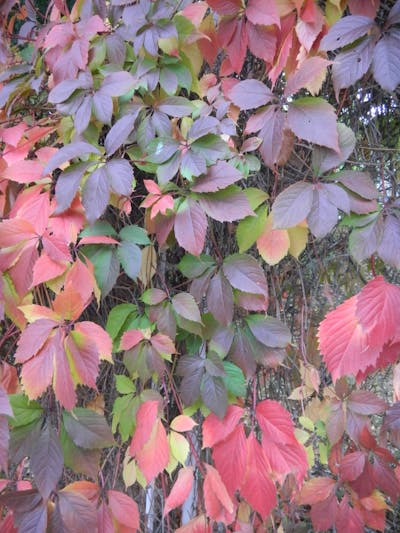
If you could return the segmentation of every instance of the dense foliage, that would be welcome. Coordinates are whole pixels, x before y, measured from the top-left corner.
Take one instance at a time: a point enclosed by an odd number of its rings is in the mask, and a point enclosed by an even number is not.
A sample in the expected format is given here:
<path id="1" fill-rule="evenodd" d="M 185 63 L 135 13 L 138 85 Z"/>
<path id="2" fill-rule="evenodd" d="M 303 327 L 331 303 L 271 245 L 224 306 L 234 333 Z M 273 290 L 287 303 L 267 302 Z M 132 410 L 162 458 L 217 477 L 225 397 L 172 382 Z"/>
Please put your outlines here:
<path id="1" fill-rule="evenodd" d="M 1 363 L 0 372 L 0 530 L 6 532 L 111 532 L 314 531 L 334 530 L 343 533 L 383 530 L 396 522 L 396 503 L 400 493 L 400 225 L 399 164 L 400 2 L 345 0 L 89 0 L 40 2 L 7 0 L 0 6 L 0 272 Z"/>

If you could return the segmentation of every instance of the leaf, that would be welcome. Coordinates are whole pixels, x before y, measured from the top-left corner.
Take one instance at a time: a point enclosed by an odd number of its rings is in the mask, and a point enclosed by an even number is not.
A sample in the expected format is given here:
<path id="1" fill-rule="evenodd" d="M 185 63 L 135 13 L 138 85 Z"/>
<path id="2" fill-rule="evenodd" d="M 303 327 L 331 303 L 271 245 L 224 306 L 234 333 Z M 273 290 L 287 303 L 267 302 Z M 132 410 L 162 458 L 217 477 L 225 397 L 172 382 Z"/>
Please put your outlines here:
<path id="1" fill-rule="evenodd" d="M 95 531 L 97 527 L 96 509 L 94 504 L 82 495 L 69 489 L 69 485 L 57 493 L 57 500 L 56 507 L 54 511 L 55 516 L 59 515 L 63 527 L 68 531 L 73 531 L 77 533 L 84 533 L 90 530 Z"/>
<path id="2" fill-rule="evenodd" d="M 128 161 L 124 159 L 114 158 L 106 163 L 105 168 L 109 181 L 109 185 L 114 192 L 121 195 L 129 196 L 132 191 L 132 186 L 134 183 L 134 176 L 132 167 Z"/>
<path id="3" fill-rule="evenodd" d="M 243 373 L 239 367 L 228 361 L 224 361 L 223 364 L 224 370 L 226 375 L 221 377 L 227 389 L 228 393 L 232 394 L 235 396 L 244 397 L 246 394 L 247 383 Z"/>
<path id="4" fill-rule="evenodd" d="M 334 175 L 336 180 L 343 184 L 347 188 L 362 197 L 370 200 L 378 198 L 379 194 L 374 183 L 368 174 L 364 172 L 346 170 Z"/>
<path id="5" fill-rule="evenodd" d="M 374 20 L 368 17 L 357 15 L 343 17 L 332 26 L 327 34 L 322 38 L 320 45 L 320 50 L 328 51 L 337 49 L 354 42 L 359 38 L 368 33 L 373 27 L 375 25 Z"/>
<path id="6" fill-rule="evenodd" d="M 318 502 L 326 500 L 332 493 L 336 486 L 336 483 L 334 479 L 326 477 L 315 477 L 310 480 L 306 482 L 303 486 L 299 496 L 299 503 L 302 505 L 312 505 Z"/>
<path id="7" fill-rule="evenodd" d="M 179 415 L 176 417 L 171 421 L 170 428 L 175 431 L 182 432 L 191 431 L 197 424 L 197 423 L 193 421 L 193 419 L 186 415 Z"/>
<path id="8" fill-rule="evenodd" d="M 83 156 L 87 154 L 100 154 L 99 150 L 91 144 L 81 141 L 77 141 L 79 142 L 69 143 L 59 150 L 50 159 L 44 168 L 43 175 L 49 174 L 51 172 L 62 165 L 62 164 L 75 158 Z"/>
<path id="9" fill-rule="evenodd" d="M 39 434 L 33 445 L 30 457 L 30 466 L 36 483 L 42 496 L 46 500 L 55 489 L 62 474 L 63 468 L 63 455 L 60 441 L 54 429 L 47 423 Z"/>
<path id="10" fill-rule="evenodd" d="M 284 189 L 277 197 L 272 207 L 273 223 L 275 228 L 289 228 L 297 225 L 307 217 L 311 209 L 313 200 L 313 188 L 311 184 L 306 182 L 298 182 Z"/>
<path id="11" fill-rule="evenodd" d="M 225 385 L 220 377 L 215 377 L 206 372 L 203 376 L 200 387 L 201 395 L 204 405 L 217 415 L 221 420 L 225 415 L 227 407 L 227 393 Z"/>
<path id="12" fill-rule="evenodd" d="M 266 219 L 265 225 L 261 234 L 257 240 L 257 248 L 261 256 L 268 264 L 273 265 L 278 263 L 287 255 L 290 244 L 289 233 L 284 229 L 273 229 L 273 221 L 272 212 Z"/>
<path id="13" fill-rule="evenodd" d="M 191 405 L 197 400 L 200 395 L 200 387 L 204 371 L 204 359 L 192 356 L 182 356 L 179 360 L 177 370 L 178 375 L 182 376 L 183 378 L 180 385 L 180 390 L 182 399 L 185 405 Z"/>
<path id="14" fill-rule="evenodd" d="M 222 522 L 225 524 L 230 524 L 234 517 L 234 505 L 225 487 L 217 470 L 210 465 L 206 464 L 206 474 L 203 487 L 206 512 L 208 516 L 217 522 Z"/>
<path id="15" fill-rule="evenodd" d="M 229 405 L 225 415 L 222 420 L 215 415 L 217 414 L 210 413 L 205 419 L 203 425 L 203 442 L 202 447 L 205 448 L 207 447 L 212 448 L 217 444 L 227 439 L 237 426 L 244 413 L 241 407 L 234 405 Z"/>
<path id="16" fill-rule="evenodd" d="M 353 151 L 354 150 L 356 141 L 354 133 L 351 129 L 342 123 L 337 124 L 339 143 L 339 153 L 327 148 L 317 146 L 313 148 L 312 159 L 313 167 L 318 174 L 320 174 L 339 166 L 346 161 Z"/>
<path id="17" fill-rule="evenodd" d="M 222 268 L 225 275 L 228 280 L 233 287 L 242 291 L 262 295 L 267 297 L 268 291 L 264 273 L 257 261 L 253 257 L 243 254 L 234 254 L 227 257 L 224 262 Z"/>
<path id="18" fill-rule="evenodd" d="M 263 449 L 256 439 L 252 432 L 247 439 L 247 448 L 245 474 L 241 485 L 240 492 L 250 505 L 256 511 L 265 519 L 271 512 L 277 503 L 275 486 L 271 479 L 270 474 L 271 470 Z"/>
<path id="19" fill-rule="evenodd" d="M 137 503 L 127 495 L 118 491 L 112 490 L 108 490 L 107 493 L 108 505 L 114 519 L 121 528 L 137 531 L 140 531 L 140 517 Z"/>
<path id="20" fill-rule="evenodd" d="M 120 146 L 125 143 L 125 142 L 132 131 L 137 117 L 139 113 L 140 106 L 131 113 L 125 115 L 118 120 L 112 127 L 108 133 L 105 139 L 104 145 L 108 156 L 113 155 Z"/>
<path id="21" fill-rule="evenodd" d="M 178 476 L 173 486 L 171 491 L 165 501 L 164 509 L 163 514 L 165 516 L 173 509 L 180 506 L 185 502 L 189 495 L 192 489 L 193 483 L 193 467 L 188 466 L 188 467 L 181 468 L 178 472 Z"/>
<path id="22" fill-rule="evenodd" d="M 233 304 L 233 294 L 231 286 L 221 271 L 218 271 L 211 279 L 207 292 L 207 305 L 209 310 L 213 315 L 221 324 L 226 326 L 232 322 L 234 309 Z"/>
<path id="23" fill-rule="evenodd" d="M 197 179 L 194 185 L 191 186 L 191 191 L 201 193 L 215 192 L 231 185 L 243 178 L 241 172 L 225 161 L 219 161 L 215 164 L 208 168 L 206 175 Z"/>
<path id="24" fill-rule="evenodd" d="M 338 135 L 337 128 L 336 115 L 333 107 L 320 97 L 303 97 L 295 100 L 289 106 L 287 117 L 288 125 L 295 135 L 310 142 L 330 148 L 339 153 Z"/>
<path id="25" fill-rule="evenodd" d="M 124 71 L 118 72 L 112 72 L 105 77 L 101 85 L 99 91 L 104 95 L 111 96 L 121 96 L 129 92 L 134 86 L 136 82 L 135 78 L 128 72 Z"/>
<path id="26" fill-rule="evenodd" d="M 251 331 L 256 339 L 267 347 L 286 347 L 291 341 L 291 333 L 288 327 L 279 320 L 273 317 L 257 315 L 251 315 L 246 318 L 246 321 Z"/>
<path id="27" fill-rule="evenodd" d="M 71 414 L 67 412 L 63 413 L 64 426 L 68 434 L 77 446 L 87 449 L 95 449 L 113 446 L 114 440 L 111 431 L 104 417 L 92 410 L 84 408 L 76 407 Z"/>
<path id="28" fill-rule="evenodd" d="M 259 150 L 265 163 L 272 169 L 278 163 L 285 136 L 286 116 L 277 105 L 269 105 L 267 109 L 261 112 L 257 118 L 256 114 L 248 120 L 245 132 L 249 133 L 253 130 L 252 126 L 253 122 L 252 121 L 253 117 L 259 122 L 257 129 L 261 129 L 259 136 L 262 140 L 262 143 Z"/>
<path id="29" fill-rule="evenodd" d="M 192 295 L 188 293 L 183 292 L 175 295 L 172 299 L 172 306 L 174 310 L 177 314 L 190 321 L 194 322 L 201 323 L 201 318 L 199 309 Z"/>
<path id="30" fill-rule="evenodd" d="M 247 197 L 244 192 L 237 187 L 233 185 L 222 190 L 212 194 L 202 194 L 198 199 L 200 207 L 212 218 L 221 222 L 230 222 L 241 219 L 254 214 L 254 213 L 250 207 Z"/>
<path id="31" fill-rule="evenodd" d="M 390 92 L 394 91 L 400 82 L 400 61 L 398 51 L 400 44 L 400 30 L 392 29 L 379 40 L 375 47 L 372 64 L 373 74 L 375 79 L 383 89 Z"/>
<path id="32" fill-rule="evenodd" d="M 256 25 L 261 25 L 268 26 L 276 24 L 280 28 L 280 19 L 278 11 L 278 7 L 273 3 L 266 3 L 261 0 L 249 0 L 246 10 L 246 16 L 252 23 Z"/>
<path id="33" fill-rule="evenodd" d="M 246 110 L 264 106 L 272 100 L 273 95 L 270 89 L 266 85 L 259 81 L 254 79 L 246 79 L 248 80 L 241 81 L 235 84 L 233 88 L 229 91 L 228 96 L 232 102 L 242 110 Z"/>
<path id="34" fill-rule="evenodd" d="M 335 205 L 331 202 L 326 190 L 321 187 L 313 190 L 313 203 L 309 214 L 307 218 L 307 222 L 310 230 L 313 235 L 318 238 L 322 238 L 330 232 L 337 223 L 338 211 Z"/>
<path id="35" fill-rule="evenodd" d="M 320 325 L 318 334 L 321 352 L 334 380 L 346 375 L 360 376 L 369 367 L 374 368 L 384 344 L 396 336 L 396 310 L 400 295 L 400 289 L 396 286 L 386 283 L 383 277 L 379 276 L 367 284 L 359 294 L 347 300 L 329 313 Z"/>
<path id="36" fill-rule="evenodd" d="M 43 410 L 39 403 L 33 401 L 29 401 L 28 397 L 23 394 L 9 394 L 9 399 L 13 414 L 12 427 L 18 427 L 28 425 L 39 420 L 43 414 Z"/>
<path id="37" fill-rule="evenodd" d="M 175 117 L 183 117 L 191 115 L 194 109 L 192 102 L 186 98 L 179 96 L 171 96 L 164 99 L 158 103 L 157 108 L 160 111 L 170 116 Z"/>
<path id="38" fill-rule="evenodd" d="M 332 63 L 328 60 L 318 56 L 314 56 L 306 59 L 302 62 L 297 70 L 288 77 L 284 92 L 285 96 L 297 93 L 301 89 L 307 87 L 309 83 L 313 81 L 316 77 L 320 76 L 322 72 L 326 71 L 327 66 Z"/>
<path id="39" fill-rule="evenodd" d="M 87 179 L 84 188 L 82 198 L 82 202 L 85 208 L 86 216 L 90 224 L 92 224 L 102 215 L 106 208 L 109 200 L 109 178 L 105 166 L 98 168 L 91 173 Z"/>
<path id="40" fill-rule="evenodd" d="M 239 253 L 242 253 L 246 251 L 253 245 L 263 232 L 267 218 L 267 209 L 263 206 L 255 210 L 255 216 L 250 216 L 243 219 L 239 222 L 236 231 L 236 237 L 239 249 Z"/>
<path id="41" fill-rule="evenodd" d="M 139 274 L 141 266 L 141 251 L 139 247 L 135 244 L 127 241 L 122 241 L 119 245 L 117 249 L 117 254 L 126 275 L 128 275 L 132 280 L 136 280 Z"/>
<path id="42" fill-rule="evenodd" d="M 193 255 L 200 255 L 203 249 L 204 245 L 207 228 L 207 219 L 202 209 L 198 203 L 189 198 L 181 203 L 176 214 L 174 225 L 174 230 L 175 236 L 180 246 Z"/>

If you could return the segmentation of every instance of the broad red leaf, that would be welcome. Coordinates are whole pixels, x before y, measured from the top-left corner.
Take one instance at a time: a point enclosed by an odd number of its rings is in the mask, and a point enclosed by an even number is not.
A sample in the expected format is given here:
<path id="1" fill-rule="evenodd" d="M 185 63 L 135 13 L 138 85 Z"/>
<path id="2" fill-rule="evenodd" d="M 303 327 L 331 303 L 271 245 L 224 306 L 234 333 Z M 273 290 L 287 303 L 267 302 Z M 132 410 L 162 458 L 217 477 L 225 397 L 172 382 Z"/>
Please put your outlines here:
<path id="1" fill-rule="evenodd" d="M 319 56 L 316 56 L 305 59 L 296 71 L 288 77 L 287 84 L 286 83 L 284 94 L 287 95 L 295 94 L 301 89 L 306 87 L 319 76 L 320 76 L 331 62 Z"/>
<path id="2" fill-rule="evenodd" d="M 225 485 L 229 495 L 233 498 L 235 491 L 240 488 L 245 472 L 247 453 L 247 444 L 243 424 L 239 424 L 235 428 L 225 439 L 220 441 L 212 447 L 212 456 L 216 467 Z M 236 468 L 231 468 L 233 463 Z"/>
<path id="3" fill-rule="evenodd" d="M 202 514 L 189 521 L 188 523 L 181 527 L 176 530 L 176 533 L 212 533 L 213 529 L 212 524 L 208 522 L 207 517 L 203 514 Z"/>
<path id="4" fill-rule="evenodd" d="M 157 419 L 150 435 L 149 439 L 140 450 L 136 451 L 135 457 L 139 467 L 148 483 L 149 483 L 160 473 L 167 467 L 170 459 L 170 451 L 166 433 L 161 420 Z"/>
<path id="5" fill-rule="evenodd" d="M 207 227 L 207 218 L 199 204 L 191 199 L 188 199 L 181 203 L 175 216 L 174 229 L 175 236 L 180 246 L 190 253 L 197 256 L 203 251 Z"/>
<path id="6" fill-rule="evenodd" d="M 236 14 L 239 10 L 242 4 L 241 0 L 207 0 L 208 5 L 216 12 L 221 15 L 232 15 Z"/>
<path id="7" fill-rule="evenodd" d="M 271 469 L 264 450 L 259 443 L 252 432 L 247 439 L 247 450 L 245 474 L 241 486 L 240 492 L 250 505 L 255 510 L 265 519 L 271 512 L 277 503 L 276 496 L 276 489 L 270 475 Z"/>
<path id="8" fill-rule="evenodd" d="M 321 98 L 315 97 L 303 97 L 295 100 L 289 106 L 287 118 L 288 125 L 295 135 L 310 142 L 330 148 L 339 153 L 339 149 L 336 115 L 333 107 Z"/>
<path id="9" fill-rule="evenodd" d="M 133 533 L 140 530 L 140 517 L 137 503 L 127 495 L 115 490 L 109 490 L 107 493 L 108 505 L 115 523 L 114 526 L 124 533 Z"/>
<path id="10" fill-rule="evenodd" d="M 326 477 L 315 477 L 308 481 L 304 484 L 299 495 L 299 503 L 303 505 L 311 505 L 325 500 L 332 494 L 336 487 L 336 483 L 334 479 Z"/>
<path id="11" fill-rule="evenodd" d="M 125 331 L 121 339 L 120 344 L 120 348 L 124 350 L 128 350 L 135 346 L 144 339 L 144 337 L 143 333 L 139 330 L 127 330 L 129 331 Z"/>
<path id="12" fill-rule="evenodd" d="M 365 462 L 367 458 L 364 452 L 358 451 L 351 453 L 344 456 L 339 466 L 340 476 L 343 481 L 354 481 L 360 476 L 364 469 Z"/>
<path id="13" fill-rule="evenodd" d="M 233 521 L 235 507 L 217 470 L 210 465 L 206 464 L 206 474 L 203 487 L 205 506 L 207 515 L 214 520 L 218 522 L 222 522 L 227 525 Z"/>
<path id="14" fill-rule="evenodd" d="M 182 432 L 190 431 L 197 425 L 192 418 L 186 415 L 179 415 L 173 419 L 170 425 L 170 428 L 175 431 Z"/>
<path id="15" fill-rule="evenodd" d="M 171 510 L 183 504 L 186 500 L 189 495 L 193 485 L 193 467 L 188 466 L 180 469 L 178 473 L 178 476 L 173 486 L 171 491 L 165 501 L 163 516 L 167 515 Z"/>
<path id="16" fill-rule="evenodd" d="M 275 2 L 267 2 L 267 3 L 262 0 L 249 0 L 246 10 L 246 16 L 253 24 L 269 26 L 274 24 L 280 27 L 280 19 L 277 6 L 276 7 Z"/>
<path id="17" fill-rule="evenodd" d="M 203 447 L 212 447 L 219 442 L 225 440 L 236 428 L 240 419 L 243 415 L 243 410 L 240 406 L 231 405 L 227 408 L 227 412 L 222 420 L 218 418 L 215 414 L 211 413 L 207 416 L 203 423 L 202 429 L 203 439 Z"/>

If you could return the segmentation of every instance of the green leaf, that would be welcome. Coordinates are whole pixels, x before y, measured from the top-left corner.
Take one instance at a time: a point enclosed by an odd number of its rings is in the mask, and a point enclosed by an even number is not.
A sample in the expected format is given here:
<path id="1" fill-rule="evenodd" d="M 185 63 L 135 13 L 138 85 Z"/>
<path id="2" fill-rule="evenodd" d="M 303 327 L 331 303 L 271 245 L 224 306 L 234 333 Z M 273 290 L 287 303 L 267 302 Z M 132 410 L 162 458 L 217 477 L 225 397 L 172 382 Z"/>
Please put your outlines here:
<path id="1" fill-rule="evenodd" d="M 112 226 L 108 222 L 104 221 L 98 221 L 94 224 L 86 227 L 80 232 L 79 237 L 81 238 L 87 236 L 98 236 L 103 235 L 105 236 L 116 237 L 117 233 Z"/>
<path id="2" fill-rule="evenodd" d="M 68 434 L 77 446 L 87 449 L 97 449 L 112 446 L 114 442 L 113 436 L 105 418 L 96 412 L 89 409 L 77 407 L 70 413 L 65 411 L 63 414 L 64 425 Z"/>
<path id="3" fill-rule="evenodd" d="M 114 247 L 112 247 L 101 245 L 87 245 L 83 247 L 82 252 L 94 265 L 94 272 L 97 283 L 101 291 L 103 297 L 109 293 L 115 284 L 120 271 L 120 262 Z"/>
<path id="4" fill-rule="evenodd" d="M 132 280 L 136 280 L 141 268 L 141 260 L 142 256 L 140 248 L 132 242 L 126 241 L 122 241 L 117 249 L 117 254 L 126 275 L 130 277 Z"/>
<path id="5" fill-rule="evenodd" d="M 10 403 L 14 414 L 14 418 L 12 419 L 11 424 L 14 427 L 18 427 L 27 425 L 33 422 L 38 420 L 43 414 L 43 410 L 41 406 L 35 401 L 30 401 L 26 395 L 22 394 L 10 394 L 9 397 Z"/>
<path id="6" fill-rule="evenodd" d="M 249 216 L 240 221 L 237 227 L 236 236 L 239 248 L 239 252 L 242 253 L 248 250 L 256 241 L 263 231 L 267 220 L 267 207 L 261 207 L 255 210 L 256 216 Z"/>
<path id="7" fill-rule="evenodd" d="M 232 363 L 228 361 L 224 361 L 223 364 L 226 376 L 221 377 L 226 387 L 228 392 L 236 396 L 244 397 L 246 394 L 246 389 L 247 387 L 246 380 L 242 371 L 239 367 Z"/>
<path id="8" fill-rule="evenodd" d="M 119 344 L 119 339 L 123 332 L 127 329 L 126 325 L 129 320 L 137 317 L 138 311 L 136 305 L 129 303 L 124 303 L 116 306 L 112 308 L 108 316 L 106 326 L 106 331 L 107 331 L 115 344 L 118 341 Z"/>
<path id="9" fill-rule="evenodd" d="M 209 256 L 205 254 L 201 254 L 198 257 L 190 254 L 186 254 L 181 260 L 178 265 L 179 270 L 181 271 L 184 276 L 190 279 L 193 279 L 202 275 L 207 270 L 215 266 L 215 261 Z"/>
<path id="10" fill-rule="evenodd" d="M 245 189 L 245 193 L 249 202 L 251 208 L 254 210 L 258 207 L 269 198 L 269 195 L 265 192 L 260 189 L 254 187 L 250 187 Z"/>
<path id="11" fill-rule="evenodd" d="M 143 245 L 147 245 L 152 244 L 148 236 L 146 231 L 142 228 L 136 225 L 130 225 L 122 228 L 120 232 L 119 231 L 119 236 L 121 240 L 126 241 L 137 244 Z"/>
<path id="12" fill-rule="evenodd" d="M 117 375 L 115 376 L 116 382 L 116 387 L 117 391 L 121 394 L 130 394 L 135 392 L 136 388 L 134 384 L 130 378 L 124 375 Z"/>
<path id="13" fill-rule="evenodd" d="M 140 404 L 140 398 L 131 394 L 130 395 L 126 395 L 116 398 L 113 407 L 112 429 L 114 433 L 118 427 L 122 442 L 125 442 L 132 435 L 135 424 L 135 416 Z"/>

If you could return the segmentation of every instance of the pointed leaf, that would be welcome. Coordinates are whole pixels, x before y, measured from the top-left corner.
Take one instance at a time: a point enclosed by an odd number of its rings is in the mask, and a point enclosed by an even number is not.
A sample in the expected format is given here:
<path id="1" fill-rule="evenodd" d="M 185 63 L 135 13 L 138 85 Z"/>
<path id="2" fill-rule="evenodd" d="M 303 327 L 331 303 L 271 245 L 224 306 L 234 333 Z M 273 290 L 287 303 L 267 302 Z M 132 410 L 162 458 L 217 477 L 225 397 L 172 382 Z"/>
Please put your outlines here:
<path id="1" fill-rule="evenodd" d="M 41 494 L 45 500 L 49 497 L 52 491 L 55 490 L 62 473 L 63 467 L 63 456 L 60 441 L 54 429 L 47 423 L 35 441 L 31 452 L 30 461 L 30 466 L 37 485 Z"/>
<path id="2" fill-rule="evenodd" d="M 181 203 L 176 214 L 174 225 L 174 230 L 177 241 L 185 250 L 194 255 L 200 255 L 203 249 L 204 245 L 207 228 L 207 218 L 199 204 L 191 199 L 187 199 Z"/>
<path id="3" fill-rule="evenodd" d="M 181 505 L 185 502 L 189 495 L 191 491 L 193 484 L 193 467 L 185 467 L 179 470 L 177 478 L 168 497 L 166 498 L 164 507 L 163 516 L 167 515 L 171 510 Z"/>
<path id="4" fill-rule="evenodd" d="M 242 110 L 247 110 L 263 106 L 270 102 L 273 96 L 272 92 L 266 85 L 259 81 L 254 79 L 248 79 L 239 82 L 229 91 L 228 95 L 231 101 Z"/>
<path id="5" fill-rule="evenodd" d="M 108 447 L 113 445 L 114 441 L 111 431 L 104 417 L 92 410 L 84 408 L 77 408 L 76 407 L 72 413 L 64 412 L 64 425 L 66 430 L 73 441 L 76 445 L 86 449 L 92 449 Z"/>
<path id="6" fill-rule="evenodd" d="M 49 160 L 44 169 L 43 172 L 44 175 L 49 173 L 59 167 L 64 163 L 73 159 L 79 157 L 92 153 L 96 154 L 100 154 L 99 150 L 91 144 L 81 141 L 72 143 L 66 145 L 62 148 Z"/>

